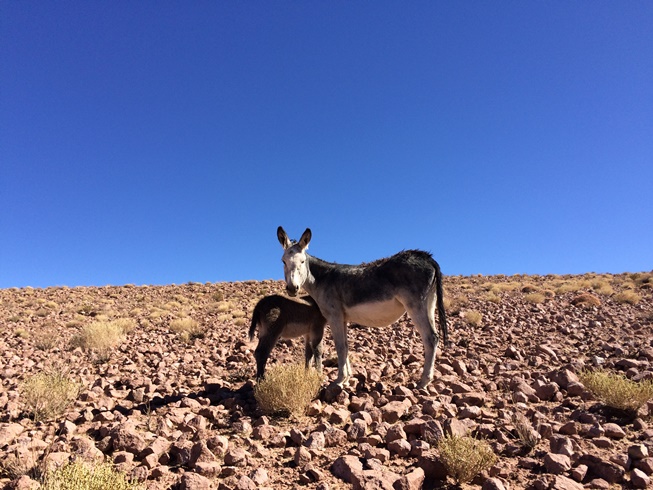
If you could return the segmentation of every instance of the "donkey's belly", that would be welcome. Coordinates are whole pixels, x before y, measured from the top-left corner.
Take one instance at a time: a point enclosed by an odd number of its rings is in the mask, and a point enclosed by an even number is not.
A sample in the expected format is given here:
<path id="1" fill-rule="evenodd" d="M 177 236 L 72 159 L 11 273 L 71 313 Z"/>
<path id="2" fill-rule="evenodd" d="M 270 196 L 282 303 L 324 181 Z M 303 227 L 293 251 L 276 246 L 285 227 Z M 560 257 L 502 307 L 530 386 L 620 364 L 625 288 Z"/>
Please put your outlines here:
<path id="1" fill-rule="evenodd" d="M 289 323 L 285 326 L 280 338 L 289 339 L 299 337 L 307 334 L 310 330 L 310 325 L 305 323 Z"/>
<path id="2" fill-rule="evenodd" d="M 405 311 L 404 306 L 394 298 L 388 301 L 364 303 L 345 308 L 345 320 L 348 322 L 357 323 L 361 325 L 373 327 L 380 327 L 390 325 L 399 319 Z"/>

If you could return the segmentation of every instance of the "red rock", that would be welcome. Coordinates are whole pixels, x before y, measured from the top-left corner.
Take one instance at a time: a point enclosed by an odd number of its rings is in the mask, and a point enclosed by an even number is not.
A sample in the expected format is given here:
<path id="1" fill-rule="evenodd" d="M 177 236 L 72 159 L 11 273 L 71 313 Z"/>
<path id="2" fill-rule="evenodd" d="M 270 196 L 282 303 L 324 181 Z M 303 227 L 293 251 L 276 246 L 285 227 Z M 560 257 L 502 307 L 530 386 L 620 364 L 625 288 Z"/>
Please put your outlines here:
<path id="1" fill-rule="evenodd" d="M 392 401 L 381 407 L 382 416 L 384 421 L 393 424 L 397 422 L 405 414 L 412 404 L 409 400 L 402 401 Z"/>
<path id="2" fill-rule="evenodd" d="M 196 473 L 186 473 L 181 477 L 180 484 L 180 490 L 211 490 L 211 484 L 209 479 Z"/>
<path id="3" fill-rule="evenodd" d="M 148 445 L 139 432 L 133 427 L 125 425 L 121 425 L 112 430 L 110 434 L 114 451 L 127 451 L 136 454 L 140 454 Z"/>
<path id="4" fill-rule="evenodd" d="M 303 467 L 312 460 L 312 456 L 309 450 L 305 446 L 301 446 L 297 448 L 294 457 L 294 461 L 297 467 Z"/>
<path id="5" fill-rule="evenodd" d="M 230 466 L 245 466 L 247 463 L 247 452 L 243 448 L 238 447 L 228 450 L 224 457 L 224 461 L 225 465 Z"/>
<path id="6" fill-rule="evenodd" d="M 324 432 L 324 447 L 342 447 L 346 445 L 348 439 L 347 434 L 344 430 L 332 427 L 328 429 Z"/>
<path id="7" fill-rule="evenodd" d="M 484 481 L 482 486 L 482 490 L 506 490 L 506 488 L 502 481 L 498 478 L 497 478 L 491 477 L 493 478 L 489 478 Z"/>
<path id="8" fill-rule="evenodd" d="M 397 439 L 390 442 L 387 446 L 389 451 L 394 454 L 402 458 L 407 457 L 410 453 L 412 448 L 410 443 L 404 439 Z"/>
<path id="9" fill-rule="evenodd" d="M 626 435 L 625 431 L 618 425 L 614 423 L 607 423 L 602 426 L 606 436 L 613 439 L 623 439 Z"/>
<path id="10" fill-rule="evenodd" d="M 622 481 L 625 472 L 623 468 L 608 461 L 606 461 L 596 456 L 588 454 L 584 454 L 580 459 L 578 463 L 587 465 L 590 470 L 600 478 L 611 484 L 618 483 Z"/>
<path id="11" fill-rule="evenodd" d="M 642 471 L 636 468 L 630 472 L 630 477 L 631 483 L 634 488 L 647 488 L 650 484 L 651 478 Z"/>
<path id="12" fill-rule="evenodd" d="M 407 439 L 407 435 L 400 423 L 389 428 L 385 436 L 386 443 L 389 443 L 395 440 L 402 439 Z"/>
<path id="13" fill-rule="evenodd" d="M 15 423 L 9 423 L 7 424 L 0 424 L 0 447 L 7 446 L 11 444 L 17 436 L 21 434 L 24 430 L 24 427 L 22 425 Z"/>
<path id="14" fill-rule="evenodd" d="M 648 475 L 653 475 L 653 457 L 650 457 L 639 460 L 635 460 L 633 463 L 633 466 L 641 470 Z"/>
<path id="15" fill-rule="evenodd" d="M 548 473 L 557 474 L 561 474 L 566 472 L 571 469 L 571 461 L 569 457 L 563 454 L 547 453 L 544 458 L 544 465 Z"/>
<path id="16" fill-rule="evenodd" d="M 425 474 L 423 469 L 418 467 L 414 469 L 410 472 L 404 475 L 394 482 L 393 486 L 394 490 L 420 490 L 423 488 L 423 484 L 425 480 Z"/>
<path id="17" fill-rule="evenodd" d="M 347 434 L 348 440 L 352 441 L 356 441 L 364 437 L 367 433 L 368 425 L 363 419 L 356 419 L 347 429 Z"/>
<path id="18" fill-rule="evenodd" d="M 585 486 L 573 480 L 562 475 L 557 475 L 553 481 L 550 488 L 552 490 L 583 490 Z"/>

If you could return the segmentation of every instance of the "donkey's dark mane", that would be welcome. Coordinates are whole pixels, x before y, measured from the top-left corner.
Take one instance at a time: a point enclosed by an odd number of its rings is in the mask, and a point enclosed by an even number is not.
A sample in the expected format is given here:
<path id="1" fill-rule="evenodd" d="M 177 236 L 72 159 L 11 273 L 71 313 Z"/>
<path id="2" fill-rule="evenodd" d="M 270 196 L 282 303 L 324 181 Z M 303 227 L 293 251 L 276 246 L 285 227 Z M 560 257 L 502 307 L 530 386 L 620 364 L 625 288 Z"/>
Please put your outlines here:
<path id="1" fill-rule="evenodd" d="M 369 262 L 363 262 L 359 264 L 347 264 L 328 261 L 306 253 L 312 261 L 318 261 L 327 266 L 333 266 L 337 268 L 346 268 L 350 269 L 365 268 L 371 268 L 382 265 L 392 260 L 402 261 L 403 260 L 408 260 L 417 256 L 430 261 L 434 260 L 432 254 L 429 252 L 417 249 L 405 249 L 391 256 L 382 258 Z"/>

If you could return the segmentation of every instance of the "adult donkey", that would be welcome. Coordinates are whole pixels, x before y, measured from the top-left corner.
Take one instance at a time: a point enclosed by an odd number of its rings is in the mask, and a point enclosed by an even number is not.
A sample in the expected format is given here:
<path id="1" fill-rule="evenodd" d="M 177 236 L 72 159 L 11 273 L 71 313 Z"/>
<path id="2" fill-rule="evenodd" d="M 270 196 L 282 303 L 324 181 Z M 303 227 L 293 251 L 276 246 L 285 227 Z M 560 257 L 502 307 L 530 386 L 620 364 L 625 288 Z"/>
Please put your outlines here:
<path id="1" fill-rule="evenodd" d="M 406 250 L 390 257 L 359 265 L 345 265 L 327 262 L 306 253 L 312 234 L 307 227 L 298 242 L 291 241 L 281 226 L 277 231 L 277 238 L 285 250 L 282 257 L 287 293 L 294 297 L 302 287 L 312 296 L 331 328 L 338 357 L 338 376 L 335 383 L 342 385 L 351 377 L 351 368 L 348 356 L 347 322 L 370 326 L 386 326 L 396 322 L 406 311 L 415 324 L 423 341 L 425 356 L 424 369 L 418 387 L 425 388 L 432 381 L 435 356 L 440 334 L 436 328 L 434 315 L 437 304 L 439 323 L 444 343 L 449 339 L 443 303 L 442 278 L 440 267 L 428 252 L 416 250 Z"/>

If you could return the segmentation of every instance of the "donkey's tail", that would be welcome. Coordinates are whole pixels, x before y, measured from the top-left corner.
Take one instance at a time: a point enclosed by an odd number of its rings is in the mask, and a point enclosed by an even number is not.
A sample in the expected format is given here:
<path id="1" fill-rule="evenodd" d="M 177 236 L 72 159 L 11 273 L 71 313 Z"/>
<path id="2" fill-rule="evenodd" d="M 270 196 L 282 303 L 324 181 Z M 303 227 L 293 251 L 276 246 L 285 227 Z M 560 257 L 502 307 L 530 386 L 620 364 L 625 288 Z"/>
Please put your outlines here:
<path id="1" fill-rule="evenodd" d="M 448 329 L 446 320 L 446 316 L 443 299 L 443 292 L 442 275 L 440 267 L 438 263 L 434 260 L 435 264 L 436 274 L 435 279 L 438 316 L 440 328 L 442 334 L 442 338 L 444 346 L 447 346 L 449 341 L 448 338 Z"/>
<path id="2" fill-rule="evenodd" d="M 260 312 L 258 307 L 255 307 L 254 312 L 253 310 L 251 324 L 249 330 L 249 334 L 248 332 L 250 342 L 253 341 L 257 326 L 259 322 Z"/>

